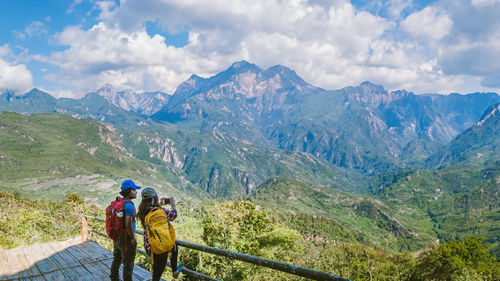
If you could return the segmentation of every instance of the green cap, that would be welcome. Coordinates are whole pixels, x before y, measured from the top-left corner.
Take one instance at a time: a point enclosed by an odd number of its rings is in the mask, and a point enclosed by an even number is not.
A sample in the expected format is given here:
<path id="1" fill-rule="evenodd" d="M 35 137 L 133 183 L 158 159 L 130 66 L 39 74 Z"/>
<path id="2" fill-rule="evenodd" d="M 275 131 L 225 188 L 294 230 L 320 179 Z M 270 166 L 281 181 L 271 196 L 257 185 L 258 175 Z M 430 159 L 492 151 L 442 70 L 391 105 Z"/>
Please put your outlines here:
<path id="1" fill-rule="evenodd" d="M 151 199 L 155 197 L 158 193 L 152 188 L 148 187 L 148 188 L 143 189 L 141 193 L 141 197 L 144 199 Z"/>

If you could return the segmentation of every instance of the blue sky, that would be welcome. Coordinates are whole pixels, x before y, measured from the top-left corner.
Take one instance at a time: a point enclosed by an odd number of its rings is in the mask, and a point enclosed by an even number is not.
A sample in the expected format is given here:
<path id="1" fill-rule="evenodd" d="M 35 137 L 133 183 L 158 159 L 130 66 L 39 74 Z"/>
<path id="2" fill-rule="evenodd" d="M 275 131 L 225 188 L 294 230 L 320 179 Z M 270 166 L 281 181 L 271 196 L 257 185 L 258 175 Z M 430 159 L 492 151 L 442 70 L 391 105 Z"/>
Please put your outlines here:
<path id="1" fill-rule="evenodd" d="M 500 92 L 500 0 L 390 0 L 386 1 L 306 0 L 283 1 L 279 0 L 126 0 L 116 1 L 86 0 L 8 1 L 0 1 L 0 89 L 16 90 L 21 94 L 36 86 L 58 97 L 75 97 L 109 83 L 118 89 L 132 89 L 139 92 L 160 90 L 170 94 L 193 73 L 207 77 L 225 69 L 235 61 L 246 60 L 264 68 L 279 64 L 292 68 L 309 83 L 327 89 L 334 89 L 357 85 L 366 80 L 383 85 L 388 90 L 405 89 L 419 94 L 487 91 Z"/>

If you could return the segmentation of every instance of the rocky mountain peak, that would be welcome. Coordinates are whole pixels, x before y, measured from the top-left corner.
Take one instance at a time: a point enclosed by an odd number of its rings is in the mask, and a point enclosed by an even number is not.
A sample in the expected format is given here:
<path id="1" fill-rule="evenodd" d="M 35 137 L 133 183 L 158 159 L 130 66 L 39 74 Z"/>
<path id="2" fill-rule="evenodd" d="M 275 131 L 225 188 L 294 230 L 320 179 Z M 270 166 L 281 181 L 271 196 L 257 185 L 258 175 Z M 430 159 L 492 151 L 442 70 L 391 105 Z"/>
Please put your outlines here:
<path id="1" fill-rule="evenodd" d="M 357 87 L 360 88 L 362 90 L 365 95 L 382 94 L 386 94 L 387 92 L 382 85 L 375 84 L 368 81 L 364 81 Z"/>
<path id="2" fill-rule="evenodd" d="M 244 60 L 238 62 L 236 62 L 231 65 L 226 71 L 232 70 L 238 72 L 240 72 L 253 71 L 258 72 L 262 70 L 257 66 Z"/>
<path id="3" fill-rule="evenodd" d="M 262 80 L 266 80 L 274 76 L 279 75 L 282 81 L 288 81 L 294 84 L 300 85 L 302 86 L 309 85 L 309 84 L 296 74 L 296 72 L 289 68 L 281 65 L 275 65 L 262 72 Z"/>
<path id="4" fill-rule="evenodd" d="M 399 97 L 402 92 L 397 92 L 389 93 L 383 86 L 372 83 L 366 80 L 357 87 L 351 87 L 343 88 L 346 92 L 348 99 L 352 101 L 361 102 L 375 107 L 383 103 L 387 103 L 395 99 L 393 98 Z"/>
<path id="5" fill-rule="evenodd" d="M 480 121 L 478 121 L 476 125 L 478 126 L 482 126 L 484 123 L 493 118 L 500 118 L 500 103 L 496 103 L 498 104 L 493 105 L 488 108 L 480 119 Z"/>
<path id="6" fill-rule="evenodd" d="M 107 83 L 105 85 L 95 91 L 95 92 L 101 96 L 106 97 L 111 97 L 116 95 L 116 92 L 114 88 L 111 84 Z"/>
<path id="7" fill-rule="evenodd" d="M 111 84 L 107 83 L 102 87 L 94 92 L 116 106 L 129 111 L 133 111 L 144 114 L 149 115 L 153 114 L 160 109 L 167 103 L 169 96 L 165 93 L 161 92 L 147 93 L 138 93 L 131 89 L 126 89 L 121 91 L 117 91 Z"/>
<path id="8" fill-rule="evenodd" d="M 104 91 L 109 91 L 113 90 L 113 86 L 109 83 L 106 83 L 101 89 Z"/>
<path id="9" fill-rule="evenodd" d="M 0 96 L 2 96 L 2 100 L 3 99 L 7 101 L 10 101 L 19 93 L 15 93 L 17 92 L 7 89 L 0 89 Z"/>
<path id="10" fill-rule="evenodd" d="M 25 96 L 28 97 L 46 97 L 44 96 L 52 97 L 51 95 L 47 93 L 36 88 L 33 88 L 33 89 L 26 93 Z"/>

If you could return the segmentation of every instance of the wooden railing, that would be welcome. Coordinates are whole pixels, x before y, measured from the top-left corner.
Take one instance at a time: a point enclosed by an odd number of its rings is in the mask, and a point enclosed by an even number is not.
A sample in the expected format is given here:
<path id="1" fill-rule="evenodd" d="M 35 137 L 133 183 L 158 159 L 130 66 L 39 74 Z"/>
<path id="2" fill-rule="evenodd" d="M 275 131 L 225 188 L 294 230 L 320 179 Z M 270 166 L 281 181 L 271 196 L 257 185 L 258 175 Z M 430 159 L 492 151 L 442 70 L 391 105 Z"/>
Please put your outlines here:
<path id="1" fill-rule="evenodd" d="M 315 280 L 324 280 L 347 281 L 349 280 L 347 279 L 323 272 L 310 269 L 276 261 L 226 250 L 208 246 L 196 244 L 179 240 L 176 240 L 176 245 L 195 250 L 235 259 L 280 271 L 299 276 Z M 92 229 L 88 228 L 87 218 L 95 219 L 102 222 L 106 222 L 103 219 L 89 216 L 82 216 L 82 226 L 81 237 L 83 241 L 88 240 L 88 232 L 90 231 L 104 237 L 109 238 L 106 234 Z M 214 278 L 197 272 L 184 267 L 183 272 L 184 273 L 189 276 L 204 280 L 219 280 Z M 145 252 L 137 248 L 137 252 L 144 255 L 149 258 Z M 143 235 L 144 232 L 140 230 L 136 230 L 135 233 L 138 234 Z"/>

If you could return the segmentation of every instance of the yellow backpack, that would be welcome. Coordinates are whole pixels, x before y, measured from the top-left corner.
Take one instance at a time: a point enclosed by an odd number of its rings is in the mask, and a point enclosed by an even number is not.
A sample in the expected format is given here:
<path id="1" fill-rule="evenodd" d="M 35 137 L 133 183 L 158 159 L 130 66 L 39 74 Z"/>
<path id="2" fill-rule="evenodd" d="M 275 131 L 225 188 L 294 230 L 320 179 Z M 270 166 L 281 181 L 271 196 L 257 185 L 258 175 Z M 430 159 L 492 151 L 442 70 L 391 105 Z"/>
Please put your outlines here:
<path id="1" fill-rule="evenodd" d="M 153 208 L 145 217 L 146 230 L 149 244 L 150 244 L 151 254 L 162 254 L 169 251 L 174 247 L 175 243 L 175 231 L 172 225 L 168 219 L 166 212 L 161 208 Z"/>

